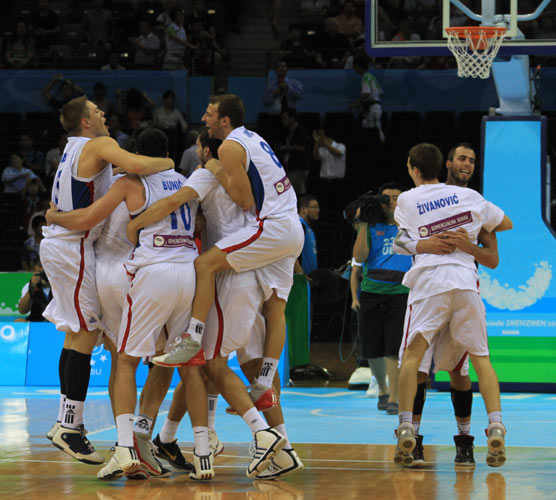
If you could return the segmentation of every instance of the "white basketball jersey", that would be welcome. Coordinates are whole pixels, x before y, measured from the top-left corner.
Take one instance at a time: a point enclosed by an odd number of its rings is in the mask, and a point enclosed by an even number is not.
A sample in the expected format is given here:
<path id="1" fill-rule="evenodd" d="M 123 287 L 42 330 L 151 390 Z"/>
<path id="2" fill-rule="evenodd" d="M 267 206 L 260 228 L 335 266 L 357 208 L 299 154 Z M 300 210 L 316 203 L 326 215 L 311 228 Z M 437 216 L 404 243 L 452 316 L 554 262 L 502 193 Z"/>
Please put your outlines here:
<path id="1" fill-rule="evenodd" d="M 247 174 L 250 180 L 255 201 L 256 214 L 260 219 L 269 218 L 278 218 L 287 214 L 297 214 L 297 198 L 283 167 L 275 154 L 263 138 L 257 134 L 242 127 L 238 127 L 229 134 L 226 139 L 235 141 L 242 145 L 246 153 Z"/>
<path id="2" fill-rule="evenodd" d="M 246 226 L 250 220 L 255 220 L 255 217 L 249 212 L 245 212 L 231 199 L 222 186 L 209 170 L 202 168 L 194 171 L 187 180 L 185 184 L 195 190 L 199 195 L 202 211 L 206 219 L 207 225 L 203 239 L 203 248 L 209 248 L 224 237 L 234 233 L 239 229 Z"/>
<path id="3" fill-rule="evenodd" d="M 162 262 L 171 263 L 185 263 L 192 262 L 199 254 L 194 240 L 195 220 L 198 207 L 198 201 L 191 201 L 181 206 L 174 212 L 152 225 L 145 228 L 140 232 L 138 244 L 130 258 L 125 264 L 126 268 L 130 273 L 134 273 L 137 268 Z M 146 200 L 144 207 L 131 215 L 138 214 L 159 200 L 170 196 L 180 189 L 185 184 L 186 178 L 172 169 L 146 176 L 140 176 L 145 188 Z"/>
<path id="4" fill-rule="evenodd" d="M 436 184 L 425 184 L 401 194 L 398 199 L 395 214 L 395 219 L 400 228 L 406 230 L 413 240 L 425 239 L 445 231 L 454 231 L 461 227 L 466 230 L 470 241 L 476 244 L 478 235 L 483 226 L 489 233 L 500 224 L 504 216 L 503 211 L 491 203 L 486 201 L 481 195 L 472 189 L 440 183 Z M 473 255 L 457 250 L 449 254 L 438 255 L 434 254 L 415 254 L 413 265 L 404 278 L 404 285 L 411 287 L 412 283 L 412 277 L 425 268 L 449 264 L 455 264 L 476 271 L 476 267 Z"/>
<path id="5" fill-rule="evenodd" d="M 86 137 L 69 137 L 54 179 L 51 198 L 60 211 L 69 211 L 87 207 L 106 193 L 111 185 L 112 181 L 112 169 L 110 164 L 92 178 L 82 178 L 77 175 L 79 159 L 84 146 L 91 139 Z M 70 230 L 58 225 L 50 225 L 43 228 L 43 234 L 46 238 L 55 237 L 71 240 L 77 240 L 83 237 L 93 241 L 100 235 L 103 222 L 88 231 L 80 231 Z"/>

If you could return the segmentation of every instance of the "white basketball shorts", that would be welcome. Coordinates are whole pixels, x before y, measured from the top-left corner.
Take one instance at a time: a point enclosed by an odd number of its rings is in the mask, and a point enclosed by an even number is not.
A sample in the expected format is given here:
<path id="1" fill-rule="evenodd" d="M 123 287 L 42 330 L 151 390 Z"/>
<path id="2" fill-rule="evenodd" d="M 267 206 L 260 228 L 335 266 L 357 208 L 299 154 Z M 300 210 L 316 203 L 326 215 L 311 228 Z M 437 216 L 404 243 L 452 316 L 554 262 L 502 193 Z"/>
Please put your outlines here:
<path id="1" fill-rule="evenodd" d="M 227 260 L 231 267 L 238 273 L 258 269 L 271 264 L 279 263 L 270 270 L 276 274 L 275 282 L 282 299 L 287 300 L 293 277 L 293 266 L 303 247 L 304 235 L 297 213 L 279 218 L 266 219 L 259 221 L 257 225 L 246 226 L 232 235 L 226 237 L 216 243 L 217 247 L 227 253 Z"/>
<path id="2" fill-rule="evenodd" d="M 404 335 L 400 349 L 400 362 L 406 348 L 418 334 L 422 335 L 432 348 L 435 365 L 435 370 L 456 371 L 463 375 L 467 374 L 468 366 L 466 362 L 467 353 L 478 356 L 489 356 L 484 305 L 478 292 L 470 290 L 452 290 L 447 292 L 416 301 L 408 307 L 405 319 Z M 430 364 L 430 359 L 421 364 L 419 371 L 428 371 Z"/>
<path id="3" fill-rule="evenodd" d="M 93 242 L 85 238 L 78 241 L 69 241 L 56 238 L 46 238 L 41 241 L 40 248 L 40 259 L 52 288 L 53 299 L 47 307 L 43 314 L 46 319 L 55 325 L 58 330 L 77 332 L 81 329 L 91 331 L 101 328 L 99 299 L 97 295 L 95 271 L 96 266 Z"/>
<path id="4" fill-rule="evenodd" d="M 166 351 L 178 335 L 183 333 L 189 323 L 191 315 L 191 307 L 195 291 L 195 274 L 193 262 L 188 263 L 159 263 L 139 268 L 134 275 L 127 295 L 118 337 L 118 351 L 137 357 L 145 357 L 154 355 L 156 351 L 156 343 L 162 328 L 165 324 L 168 334 L 168 339 L 165 347 Z"/>
<path id="5" fill-rule="evenodd" d="M 242 273 L 236 273 L 233 269 L 216 274 L 216 287 L 215 300 L 208 315 L 203 336 L 203 346 L 206 358 L 211 359 L 218 356 L 224 357 L 241 348 L 245 348 L 249 343 L 256 320 L 257 314 L 262 309 L 263 294 L 254 271 L 249 271 Z"/>

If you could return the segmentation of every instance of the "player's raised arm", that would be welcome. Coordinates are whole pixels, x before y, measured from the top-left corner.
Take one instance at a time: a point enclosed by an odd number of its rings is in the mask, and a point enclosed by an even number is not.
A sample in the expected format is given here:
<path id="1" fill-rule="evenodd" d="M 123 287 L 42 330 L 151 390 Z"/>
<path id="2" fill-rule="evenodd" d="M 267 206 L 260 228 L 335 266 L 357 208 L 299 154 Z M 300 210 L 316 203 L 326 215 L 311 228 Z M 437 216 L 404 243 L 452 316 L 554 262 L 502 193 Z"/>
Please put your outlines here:
<path id="1" fill-rule="evenodd" d="M 178 191 L 169 197 L 161 199 L 152 205 L 146 210 L 129 222 L 127 228 L 127 235 L 129 240 L 135 245 L 138 240 L 138 231 L 143 228 L 148 226 L 164 218 L 176 210 L 185 203 L 199 197 L 198 192 L 188 186 L 184 186 Z"/>
<path id="2" fill-rule="evenodd" d="M 102 160 L 117 166 L 129 173 L 147 175 L 169 169 L 174 167 L 174 162 L 170 157 L 162 158 L 149 157 L 137 154 L 131 153 L 121 148 L 117 142 L 112 137 L 98 137 L 86 145 L 87 150 L 91 152 L 97 157 Z"/>
<path id="3" fill-rule="evenodd" d="M 58 211 L 55 204 L 51 202 L 50 206 L 45 215 L 48 224 L 54 224 L 59 225 L 71 230 L 85 231 L 90 229 L 108 217 L 121 202 L 125 201 L 130 191 L 130 183 L 138 181 L 126 176 L 117 180 L 111 187 L 106 194 L 87 207 L 67 212 Z"/>
<path id="4" fill-rule="evenodd" d="M 218 155 L 226 177 L 227 185 L 227 191 L 232 200 L 244 210 L 251 208 L 254 203 L 254 199 L 250 182 L 246 170 L 246 153 L 242 146 L 235 141 L 224 141 L 218 150 Z"/>

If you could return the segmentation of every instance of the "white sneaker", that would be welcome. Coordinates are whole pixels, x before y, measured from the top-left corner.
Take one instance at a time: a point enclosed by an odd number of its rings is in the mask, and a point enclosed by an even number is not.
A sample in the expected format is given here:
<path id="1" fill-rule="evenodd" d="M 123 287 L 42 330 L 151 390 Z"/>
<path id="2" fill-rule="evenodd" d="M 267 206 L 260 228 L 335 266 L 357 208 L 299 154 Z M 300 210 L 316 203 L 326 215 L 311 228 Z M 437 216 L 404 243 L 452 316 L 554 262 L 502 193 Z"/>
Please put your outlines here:
<path id="1" fill-rule="evenodd" d="M 247 469 L 246 473 L 248 477 L 254 477 L 261 473 L 269 467 L 272 459 L 284 446 L 287 442 L 286 438 L 274 429 L 269 428 L 256 432 L 254 435 L 254 451 L 253 458 Z"/>
<path id="2" fill-rule="evenodd" d="M 372 375 L 370 367 L 359 367 L 352 373 L 348 381 L 348 385 L 358 385 L 369 384 L 371 381 L 371 377 Z"/>
<path id="3" fill-rule="evenodd" d="M 108 480 L 118 478 L 125 474 L 131 474 L 138 473 L 141 469 L 141 463 L 136 451 L 133 447 L 116 446 L 115 451 L 108 464 L 101 469 L 97 474 L 98 479 Z"/>
<path id="4" fill-rule="evenodd" d="M 499 422 L 494 422 L 489 425 L 486 431 L 487 437 L 488 451 L 486 459 L 487 466 L 496 467 L 500 467 L 506 462 L 505 447 L 505 436 L 506 430 L 503 424 Z"/>
<path id="5" fill-rule="evenodd" d="M 59 421 L 57 421 L 46 434 L 46 438 L 50 440 L 51 441 L 58 430 L 61 426 L 61 422 Z"/>
<path id="6" fill-rule="evenodd" d="M 224 450 L 224 445 L 220 441 L 215 430 L 215 429 L 209 427 L 208 430 L 209 447 L 214 457 L 220 455 Z"/>
<path id="7" fill-rule="evenodd" d="M 196 480 L 210 480 L 214 478 L 213 460 L 214 458 L 212 452 L 208 454 L 210 455 L 200 456 L 196 455 L 194 451 L 193 456 L 193 460 L 194 470 L 189 473 L 189 478 Z"/>
<path id="8" fill-rule="evenodd" d="M 275 479 L 304 468 L 304 465 L 297 454 L 294 449 L 283 449 L 274 455 L 271 461 L 270 465 L 267 470 L 256 476 L 256 479 Z"/>
<path id="9" fill-rule="evenodd" d="M 378 383 L 375 377 L 373 376 L 370 383 L 365 395 L 369 398 L 378 398 L 379 394 L 379 388 Z"/>
<path id="10" fill-rule="evenodd" d="M 411 422 L 403 422 L 398 427 L 396 431 L 397 439 L 397 443 L 394 460 L 395 463 L 404 466 L 411 466 L 413 462 L 413 455 L 412 453 L 417 441 L 415 434 L 415 428 Z"/>

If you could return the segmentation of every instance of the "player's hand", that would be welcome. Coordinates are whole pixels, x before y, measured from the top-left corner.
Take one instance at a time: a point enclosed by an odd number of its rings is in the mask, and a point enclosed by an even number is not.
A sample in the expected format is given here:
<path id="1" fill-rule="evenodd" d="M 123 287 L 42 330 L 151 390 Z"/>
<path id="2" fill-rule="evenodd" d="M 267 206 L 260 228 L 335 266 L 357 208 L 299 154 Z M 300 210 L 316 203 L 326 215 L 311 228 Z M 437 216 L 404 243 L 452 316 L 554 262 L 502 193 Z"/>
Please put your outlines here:
<path id="1" fill-rule="evenodd" d="M 469 240 L 469 236 L 466 230 L 460 227 L 455 231 L 448 231 L 440 233 L 439 237 L 444 241 L 458 249 L 465 251 L 469 249 L 473 246 L 472 242 Z"/>
<path id="2" fill-rule="evenodd" d="M 205 165 L 205 168 L 218 178 L 223 172 L 223 168 L 219 160 L 217 160 L 213 158 L 214 159 L 210 159 Z"/>
<path id="3" fill-rule="evenodd" d="M 51 200 L 49 209 L 46 211 L 45 216 L 48 225 L 55 224 L 54 219 L 55 215 L 58 211 L 57 206 Z"/>
<path id="4" fill-rule="evenodd" d="M 360 309 L 360 303 L 358 298 L 354 298 L 352 301 L 351 308 L 352 310 L 357 311 Z"/>
<path id="5" fill-rule="evenodd" d="M 427 239 L 419 241 L 417 245 L 417 249 L 418 253 L 426 253 L 437 254 L 439 255 L 452 253 L 456 248 L 456 246 L 454 242 L 438 235 L 435 235 Z"/>
<path id="6" fill-rule="evenodd" d="M 135 218 L 128 223 L 127 228 L 127 237 L 130 242 L 135 246 L 138 242 L 138 237 L 139 227 L 138 229 Z"/>

